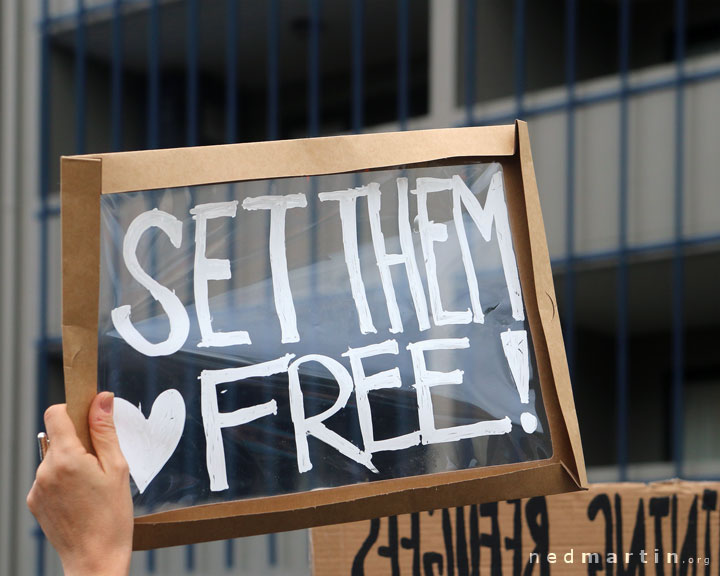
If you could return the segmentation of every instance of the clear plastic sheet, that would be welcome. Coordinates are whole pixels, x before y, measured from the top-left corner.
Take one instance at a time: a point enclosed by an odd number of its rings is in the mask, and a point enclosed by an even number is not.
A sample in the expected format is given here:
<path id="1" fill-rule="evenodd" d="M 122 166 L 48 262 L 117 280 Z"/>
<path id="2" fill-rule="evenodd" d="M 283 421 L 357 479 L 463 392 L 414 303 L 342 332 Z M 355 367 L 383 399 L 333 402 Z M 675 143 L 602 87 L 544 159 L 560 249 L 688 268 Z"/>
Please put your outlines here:
<path id="1" fill-rule="evenodd" d="M 178 447 L 129 458 L 134 475 L 133 494 L 137 513 L 221 501 L 277 495 L 408 476 L 545 459 L 553 454 L 541 395 L 530 332 L 522 303 L 510 302 L 512 267 L 502 260 L 498 234 L 502 213 L 496 209 L 488 242 L 466 208 L 448 188 L 417 195 L 419 185 L 442 188 L 440 179 L 459 178 L 491 217 L 488 190 L 503 179 L 499 163 L 370 172 L 104 195 L 101 202 L 101 286 L 99 319 L 99 388 L 111 390 L 148 418 L 159 394 L 176 389 L 186 410 Z M 123 248 L 132 221 L 153 209 L 166 213 L 181 241 L 173 243 L 167 232 L 152 226 L 141 233 L 134 251 L 140 269 L 183 303 L 190 324 L 186 340 L 170 355 L 149 356 L 133 348 L 117 330 L 112 311 L 130 305 L 129 322 L 150 345 L 167 341 L 171 325 L 166 309 L 129 270 Z M 341 387 L 326 366 L 340 365 L 354 386 L 345 403 L 322 424 L 368 459 L 360 463 L 313 434 L 300 433 L 307 443 L 307 462 L 298 461 L 298 433 L 290 406 L 291 385 L 287 371 L 208 386 L 200 378 L 214 371 L 253 366 L 287 357 L 286 365 L 309 355 L 321 355 L 333 362 L 302 361 L 297 367 L 300 399 L 306 420 L 335 406 Z M 351 365 L 347 351 L 385 342 L 386 352 L 361 359 L 365 377 L 396 369 L 402 386 L 371 390 L 367 396 L 374 442 L 406 436 L 403 448 L 370 453 L 365 445 L 358 406 L 358 374 Z M 455 344 L 419 353 L 430 372 L 461 374 L 462 384 L 441 383 L 431 388 L 431 407 L 437 436 L 421 434 L 420 399 L 430 388 L 417 385 L 419 367 L 407 345 L 431 340 Z M 284 251 L 270 250 L 271 210 L 256 207 L 246 199 L 304 194 L 307 203 L 273 216 L 286 225 Z M 201 299 L 205 285 L 212 332 L 216 333 L 246 331 L 251 343 L 209 347 L 199 327 L 197 297 Z M 407 265 L 399 257 L 389 261 L 384 291 L 377 247 L 389 254 L 410 254 L 399 238 L 407 225 L 421 284 L 420 298 L 412 299 Z M 293 342 L 292 322 L 281 320 L 276 301 L 282 286 L 280 253 L 285 252 L 298 341 Z M 274 401 L 276 410 L 241 425 L 221 426 L 222 415 Z M 451 323 L 437 325 L 423 242 L 433 250 L 440 304 Z M 228 260 L 231 279 L 197 279 L 196 264 L 202 260 Z M 204 254 L 197 244 L 198 206 L 221 202 L 226 215 L 206 219 Z M 466 237 L 482 313 L 473 310 L 467 260 L 462 257 L 462 239 Z M 350 285 L 354 251 L 347 241 L 357 237 L 357 258 L 366 307 Z M 507 432 L 478 435 L 474 423 L 503 420 Z M 227 483 L 208 469 L 208 450 L 216 463 L 221 450 Z M 341 219 L 341 202 L 329 192 L 358 196 Z M 387 288 L 391 282 L 399 315 L 391 322 Z M 443 432 L 460 426 L 469 436 L 444 441 Z M 160 470 L 140 473 L 137 462 L 144 458 Z M 224 264 L 210 264 L 210 276 L 222 277 Z M 212 397 L 217 403 L 215 424 L 207 421 Z M 157 442 L 158 430 L 147 427 L 145 442 Z M 429 328 L 421 330 L 422 303 L 426 305 Z M 419 202 L 427 205 L 427 221 L 417 215 Z M 526 334 L 526 349 L 508 334 Z M 519 380 L 527 380 L 528 394 L 524 403 Z M 371 214 L 379 214 L 379 227 L 371 227 Z M 168 415 L 159 412 L 152 417 L 156 423 Z M 361 308 L 369 314 L 361 327 Z M 380 191 L 369 201 L 368 189 Z M 465 225 L 458 235 L 457 217 Z M 219 433 L 222 441 L 207 441 Z"/>

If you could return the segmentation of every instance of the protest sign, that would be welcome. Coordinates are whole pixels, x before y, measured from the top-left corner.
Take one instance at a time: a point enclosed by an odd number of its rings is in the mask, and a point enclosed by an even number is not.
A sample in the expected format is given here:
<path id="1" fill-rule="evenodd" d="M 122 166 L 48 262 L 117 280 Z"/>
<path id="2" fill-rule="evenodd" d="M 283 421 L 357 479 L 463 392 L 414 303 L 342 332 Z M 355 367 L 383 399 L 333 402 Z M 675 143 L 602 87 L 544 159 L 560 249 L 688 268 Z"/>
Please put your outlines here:
<path id="1" fill-rule="evenodd" d="M 646 485 L 637 483 L 594 484 L 588 491 L 545 497 L 482 504 L 321 528 L 312 529 L 313 576 L 430 576 L 442 574 L 464 576 L 509 576 L 597 574 L 718 574 L 720 569 L 720 511 L 718 507 L 719 483 L 671 481 Z"/>
<path id="2" fill-rule="evenodd" d="M 68 409 L 84 442 L 89 447 L 86 419 L 89 402 L 99 388 L 115 392 L 115 425 L 130 469 L 136 514 L 135 547 L 146 548 L 312 526 L 475 501 L 474 491 L 482 489 L 486 501 L 580 489 L 586 481 L 526 127 L 512 126 L 369 135 L 63 158 L 62 169 L 63 283 L 63 343 Z"/>

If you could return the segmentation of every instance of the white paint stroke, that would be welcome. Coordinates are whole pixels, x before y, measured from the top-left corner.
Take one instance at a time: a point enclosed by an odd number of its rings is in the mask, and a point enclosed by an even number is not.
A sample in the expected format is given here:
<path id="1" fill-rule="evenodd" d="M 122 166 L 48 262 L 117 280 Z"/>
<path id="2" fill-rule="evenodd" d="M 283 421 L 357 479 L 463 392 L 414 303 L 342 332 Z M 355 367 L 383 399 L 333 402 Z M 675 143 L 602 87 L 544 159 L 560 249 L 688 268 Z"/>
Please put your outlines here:
<path id="1" fill-rule="evenodd" d="M 436 326 L 456 324 L 468 324 L 474 319 L 470 310 L 460 311 L 448 311 L 444 309 L 442 302 L 437 274 L 436 258 L 434 250 L 434 242 L 446 242 L 448 238 L 447 226 L 442 223 L 437 223 L 429 219 L 427 203 L 429 193 L 453 190 L 453 179 L 427 178 L 418 178 L 416 182 L 416 188 L 412 193 L 417 195 L 418 225 L 424 259 L 433 320 Z"/>
<path id="2" fill-rule="evenodd" d="M 382 231 L 380 214 L 381 206 L 381 191 L 378 183 L 371 183 L 367 185 L 368 204 L 368 211 L 373 247 L 386 301 L 391 325 L 390 332 L 394 333 L 403 332 L 403 326 L 398 307 L 390 269 L 392 265 L 404 264 L 408 278 L 409 288 L 415 309 L 420 331 L 428 330 L 430 326 L 426 300 L 423 286 L 416 260 L 409 219 L 408 188 L 407 178 L 397 178 L 398 208 L 398 225 L 401 254 L 387 254 L 384 236 Z"/>
<path id="3" fill-rule="evenodd" d="M 222 432 L 222 428 L 236 427 L 269 415 L 277 415 L 277 403 L 274 398 L 265 403 L 239 409 L 225 413 L 220 413 L 219 409 L 216 389 L 218 385 L 241 381 L 250 378 L 259 378 L 287 372 L 289 363 L 295 355 L 287 354 L 279 359 L 247 366 L 215 370 L 203 370 L 200 375 L 201 387 L 201 410 L 206 441 L 206 465 L 210 483 L 210 489 L 214 492 L 229 489 Z"/>
<path id="4" fill-rule="evenodd" d="M 521 403 L 527 404 L 529 401 L 529 363 L 527 333 L 525 330 L 509 330 L 501 333 L 501 339 L 504 353 L 520 397 Z"/>
<path id="5" fill-rule="evenodd" d="M 292 421 L 294 426 L 298 468 L 299 472 L 303 473 L 312 469 L 307 436 L 311 435 L 332 447 L 345 456 L 360 464 L 364 465 L 374 473 L 378 472 L 372 462 L 372 454 L 362 450 L 341 436 L 324 425 L 324 421 L 330 418 L 345 406 L 353 390 L 353 379 L 343 365 L 331 358 L 316 353 L 298 358 L 288 368 L 289 380 L 289 398 Z M 301 365 L 308 362 L 317 362 L 324 366 L 334 377 L 339 389 L 338 395 L 333 405 L 323 412 L 315 416 L 307 417 L 305 413 L 303 392 L 300 384 L 299 369 Z"/>
<path id="6" fill-rule="evenodd" d="M 414 387 L 416 388 L 420 429 L 423 444 L 432 444 L 455 441 L 474 437 L 509 433 L 511 429 L 511 421 L 507 416 L 502 419 L 476 422 L 476 423 L 439 429 L 435 427 L 434 411 L 431 393 L 431 388 L 440 385 L 458 385 L 463 383 L 463 371 L 457 369 L 450 372 L 431 371 L 427 369 L 425 357 L 426 352 L 434 350 L 441 350 L 464 349 L 470 346 L 468 338 L 450 338 L 446 339 L 432 339 L 408 344 L 407 348 L 411 353 L 415 379 Z"/>
<path id="7" fill-rule="evenodd" d="M 521 403 L 525 404 L 529 404 L 529 391 L 530 367 L 529 348 L 526 330 L 519 330 L 513 331 L 509 330 L 500 334 L 504 353 L 508 363 L 514 381 L 517 388 Z M 521 424 L 525 432 L 530 433 L 534 432 L 537 427 L 537 420 L 536 416 L 528 412 L 521 413 Z"/>
<path id="8" fill-rule="evenodd" d="M 476 320 L 478 322 L 480 308 L 476 281 L 467 238 L 462 220 L 461 205 L 465 207 L 483 238 L 487 242 L 491 241 L 492 227 L 494 221 L 503 269 L 514 319 L 520 321 L 525 319 L 521 290 L 515 254 L 513 248 L 502 174 L 501 172 L 496 172 L 491 179 L 484 208 L 459 175 L 453 175 L 453 214 L 461 246 L 461 252 L 471 294 L 471 300 Z"/>
<path id="9" fill-rule="evenodd" d="M 238 201 L 201 204 L 189 210 L 196 222 L 195 239 L 196 243 L 194 265 L 194 293 L 197 317 L 201 335 L 201 340 L 196 346 L 201 347 L 223 347 L 227 346 L 251 344 L 249 333 L 245 331 L 217 332 L 213 331 L 208 295 L 208 281 L 213 280 L 230 280 L 231 276 L 230 262 L 226 259 L 210 259 L 206 258 L 207 240 L 207 220 L 223 217 L 235 218 L 236 214 Z"/>
<path id="10" fill-rule="evenodd" d="M 375 333 L 377 332 L 372 320 L 361 270 L 358 247 L 357 230 L 357 211 L 356 206 L 358 197 L 367 196 L 367 187 L 330 192 L 323 192 L 318 195 L 320 201 L 338 201 L 342 232 L 342 236 L 345 260 L 350 282 L 352 294 L 358 316 L 360 330 L 362 334 Z"/>
<path id="11" fill-rule="evenodd" d="M 131 313 L 131 305 L 119 306 L 111 311 L 111 317 L 114 327 L 123 339 L 134 349 L 147 356 L 162 356 L 174 354 L 183 346 L 189 334 L 190 323 L 188 315 L 183 304 L 175 293 L 152 278 L 141 267 L 136 254 L 139 241 L 144 232 L 153 227 L 159 228 L 166 234 L 175 248 L 180 248 L 182 241 L 182 222 L 167 212 L 154 209 L 137 216 L 130 224 L 123 240 L 123 257 L 126 267 L 133 278 L 149 291 L 153 298 L 159 302 L 168 317 L 170 328 L 168 338 L 160 343 L 151 343 L 135 328 L 130 319 Z"/>
<path id="12" fill-rule="evenodd" d="M 387 340 L 383 342 L 355 349 L 350 348 L 342 355 L 349 358 L 353 374 L 359 422 L 366 452 L 374 453 L 382 451 L 391 451 L 405 449 L 420 443 L 420 435 L 419 431 L 409 433 L 399 436 L 382 440 L 375 440 L 373 427 L 371 406 L 368 395 L 370 391 L 383 389 L 400 388 L 402 384 L 399 369 L 395 368 L 377 373 L 366 377 L 362 359 L 385 354 L 398 354 L 398 343 L 394 340 Z"/>
<path id="13" fill-rule="evenodd" d="M 242 206 L 247 210 L 270 210 L 270 229 L 269 248 L 275 307 L 281 328 L 281 343 L 299 342 L 300 338 L 297 328 L 296 314 L 289 279 L 286 249 L 286 214 L 288 209 L 307 206 L 306 196 L 300 193 L 281 196 L 262 196 L 244 199 Z"/>
<path id="14" fill-rule="evenodd" d="M 140 408 L 121 398 L 115 396 L 113 414 L 114 422 L 121 450 L 128 464 L 130 473 L 141 495 L 165 465 L 175 451 L 184 430 L 186 414 L 185 403 L 181 394 L 175 389 L 168 389 L 161 393 L 155 400 L 148 418 L 145 418 Z"/>

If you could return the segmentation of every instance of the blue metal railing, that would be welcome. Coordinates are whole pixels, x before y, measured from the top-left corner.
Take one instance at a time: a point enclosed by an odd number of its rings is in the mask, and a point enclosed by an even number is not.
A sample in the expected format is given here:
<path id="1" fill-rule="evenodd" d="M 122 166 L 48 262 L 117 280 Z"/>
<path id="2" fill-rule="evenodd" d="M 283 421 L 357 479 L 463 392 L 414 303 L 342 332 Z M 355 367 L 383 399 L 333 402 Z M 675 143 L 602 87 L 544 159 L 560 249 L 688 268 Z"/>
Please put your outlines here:
<path id="1" fill-rule="evenodd" d="M 75 31 L 75 154 L 83 154 L 86 150 L 86 46 L 85 13 L 84 0 L 77 0 L 77 17 Z"/>
<path id="2" fill-rule="evenodd" d="M 112 149 L 115 152 L 123 150 L 123 131 L 122 127 L 123 117 L 123 33 L 122 6 L 123 0 L 115 0 L 113 4 L 112 27 L 112 66 L 111 70 L 112 78 L 111 105 L 111 117 L 112 127 L 111 129 Z"/>
<path id="3" fill-rule="evenodd" d="M 515 12 L 514 27 L 514 86 L 516 113 L 517 118 L 524 118 L 524 105 L 526 69 L 526 58 L 525 31 L 526 23 L 525 0 L 515 0 L 514 5 Z M 472 33 L 474 36 L 474 25 L 475 21 L 469 19 Z M 473 37 L 471 46 L 475 47 L 475 41 Z M 474 102 L 474 98 L 468 98 L 469 102 Z M 473 54 L 476 50 L 472 50 Z"/>
<path id="4" fill-rule="evenodd" d="M 268 5 L 268 21 L 267 48 L 268 52 L 267 73 L 267 91 L 268 121 L 267 136 L 268 140 L 276 140 L 279 136 L 279 64 L 278 60 L 279 44 L 279 0 L 269 0 Z"/>
<path id="5" fill-rule="evenodd" d="M 44 430 L 43 418 L 48 402 L 48 302 L 47 288 L 49 277 L 48 234 L 48 222 L 51 217 L 47 209 L 50 186 L 49 165 L 50 147 L 50 35 L 48 30 L 49 0 L 41 0 L 40 50 L 40 125 L 39 142 L 40 172 L 38 193 L 40 205 L 40 234 L 39 283 L 41 287 L 39 297 L 39 317 L 36 371 L 37 375 L 36 430 Z M 36 542 L 36 571 L 39 576 L 45 575 L 45 537 L 38 524 L 34 531 Z"/>
<path id="6" fill-rule="evenodd" d="M 364 0 L 353 0 L 353 11 L 352 16 L 353 20 L 352 41 L 352 127 L 353 133 L 359 133 L 363 129 L 364 123 L 364 44 L 365 21 Z"/>
<path id="7" fill-rule="evenodd" d="M 186 93 L 186 146 L 194 146 L 198 145 L 198 116 L 199 112 L 198 97 L 198 63 L 199 41 L 199 0 L 186 0 L 186 66 L 187 70 Z M 195 546 L 189 544 L 185 549 L 185 572 L 195 572 Z M 191 462 L 189 456 L 185 456 L 186 461 L 184 466 L 191 469 Z M 192 380 L 192 374 L 186 374 L 186 378 Z"/>
<path id="8" fill-rule="evenodd" d="M 237 142 L 238 109 L 238 81 L 237 72 L 238 60 L 237 55 L 238 49 L 237 45 L 238 35 L 238 0 L 227 0 L 226 7 L 227 12 L 226 27 L 226 70 L 225 74 L 226 90 L 226 99 L 225 103 L 226 111 L 226 118 L 225 131 L 227 144 Z"/>
<path id="9" fill-rule="evenodd" d="M 187 146 L 196 146 L 198 142 L 198 75 L 199 25 L 198 21 L 199 17 L 199 8 L 198 4 L 199 0 L 187 0 L 187 13 L 186 17 L 187 31 L 187 69 L 186 104 Z"/>
<path id="10" fill-rule="evenodd" d="M 149 7 L 149 21 L 147 42 L 148 46 L 148 72 L 146 103 L 147 110 L 146 115 L 147 132 L 146 137 L 146 145 L 148 149 L 158 148 L 160 143 L 159 111 L 160 107 L 160 11 L 159 0 L 151 0 Z M 157 567 L 156 562 L 156 554 L 154 550 L 146 552 L 146 568 L 149 573 L 155 573 Z M 152 261 L 151 266 L 155 268 L 155 250 L 153 250 L 151 256 Z M 150 381 L 154 380 L 151 375 Z"/>
<path id="11" fill-rule="evenodd" d="M 409 0 L 397 0 L 398 19 L 397 45 L 398 61 L 397 92 L 397 115 L 400 130 L 406 130 L 409 113 L 409 76 L 410 72 L 409 51 Z"/>
<path id="12" fill-rule="evenodd" d="M 226 71 L 225 75 L 226 87 L 226 99 L 225 104 L 226 110 L 225 125 L 226 143 L 233 143 L 237 141 L 238 129 L 238 83 L 237 72 L 238 60 L 237 56 L 238 26 L 238 0 L 227 0 L 226 5 L 227 16 L 226 25 Z M 234 540 L 226 540 L 225 545 L 225 565 L 228 570 L 234 567 L 235 563 Z M 235 230 L 233 227 L 233 240 L 230 244 L 229 260 L 233 262 L 235 255 Z M 234 184 L 228 184 L 228 201 L 234 198 Z"/>
<path id="13" fill-rule="evenodd" d="M 630 40 L 630 0 L 622 0 L 619 12 L 619 39 L 619 67 L 621 87 L 619 118 L 619 179 L 618 184 L 619 196 L 618 211 L 619 233 L 617 284 L 616 388 L 617 402 L 616 447 L 620 481 L 627 480 L 628 449 L 626 440 L 628 436 L 628 362 L 629 355 L 628 344 L 628 231 L 628 165 L 629 161 L 628 138 L 628 99 Z"/>
<path id="14" fill-rule="evenodd" d="M 618 7 L 618 37 L 619 87 L 578 94 L 576 90 L 578 0 L 565 2 L 564 27 L 564 92 L 540 105 L 526 102 L 526 57 L 527 19 L 526 0 L 514 0 L 514 37 L 513 97 L 505 112 L 480 115 L 477 110 L 476 68 L 479 57 L 477 32 L 478 0 L 460 0 L 464 11 L 464 22 L 457 24 L 462 33 L 464 89 L 463 125 L 506 123 L 518 117 L 526 119 L 559 112 L 565 113 L 565 256 L 552 261 L 555 268 L 564 272 L 563 287 L 565 342 L 571 371 L 576 369 L 576 318 L 577 268 L 582 263 L 604 260 L 617 265 L 615 346 L 616 456 L 620 479 L 627 479 L 629 458 L 630 330 L 629 268 L 633 255 L 670 252 L 672 261 L 672 380 L 669 400 L 671 408 L 671 457 L 679 477 L 683 471 L 683 385 L 685 372 L 684 253 L 690 245 L 720 243 L 720 233 L 687 239 L 684 228 L 685 202 L 684 176 L 685 89 L 690 85 L 720 79 L 720 66 L 693 72 L 685 67 L 686 1 L 675 0 L 674 77 L 634 82 L 630 79 L 630 0 L 621 0 Z M 161 5 L 159 0 L 111 0 L 86 6 L 84 0 L 77 0 L 74 11 L 51 16 L 48 0 L 41 0 L 40 178 L 40 320 L 37 359 L 38 386 L 37 415 L 39 428 L 48 397 L 47 389 L 49 346 L 53 340 L 48 328 L 49 222 L 60 213 L 50 198 L 52 161 L 50 157 L 52 88 L 50 77 L 51 38 L 59 25 L 74 26 L 74 132 L 76 153 L 86 153 L 87 131 L 87 29 L 92 18 L 106 14 L 111 20 L 110 68 L 111 102 L 109 123 L 112 151 L 124 149 L 124 26 L 127 10 L 143 7 L 148 13 L 145 146 L 159 148 L 168 136 L 161 134 Z M 674 89 L 674 232 L 671 240 L 649 245 L 630 245 L 627 228 L 630 200 L 629 171 L 629 103 L 633 96 Z M 576 205 L 576 114 L 581 108 L 610 101 L 619 104 L 618 175 L 618 249 L 592 253 L 578 252 L 575 241 Z M 268 0 L 266 11 L 266 139 L 273 140 L 283 136 L 281 89 L 281 0 Z M 243 133 L 238 68 L 240 0 L 225 0 L 225 141 L 237 142 Z M 185 142 L 192 147 L 200 141 L 200 0 L 186 0 L 186 27 Z M 347 37 L 350 45 L 350 129 L 357 133 L 365 129 L 366 57 L 366 1 L 349 0 L 352 25 Z M 319 0 L 307 0 L 308 27 L 307 78 L 307 135 L 319 136 L 322 132 L 322 63 L 323 3 Z M 411 12 L 419 4 L 398 0 L 387 7 L 397 12 L 396 47 L 397 51 L 396 112 L 399 129 L 406 129 L 412 115 Z M 44 538 L 38 529 L 37 574 L 45 574 Z M 224 560 L 228 570 L 235 566 L 234 542 L 227 541 Z M 276 538 L 268 537 L 268 562 L 276 565 L 278 556 Z M 193 547 L 186 547 L 185 568 L 192 573 L 197 565 Z M 156 571 L 156 555 L 148 552 L 147 571 Z M 318 251 L 315 238 L 311 250 Z"/>
<path id="15" fill-rule="evenodd" d="M 148 45 L 148 70 L 147 93 L 147 128 L 146 145 L 148 149 L 159 148 L 159 143 L 160 73 L 160 11 L 159 0 L 151 0 L 149 8 Z"/>
<path id="16" fill-rule="evenodd" d="M 681 477 L 683 470 L 683 461 L 684 393 L 683 389 L 684 377 L 684 256 L 683 247 L 684 225 L 684 101 L 685 27 L 685 0 L 675 0 L 675 20 L 676 24 L 675 45 L 676 79 L 675 98 L 675 171 L 674 194 L 674 230 L 675 242 L 673 258 L 673 295 L 672 299 L 673 319 L 672 328 L 673 340 L 672 419 L 672 456 L 676 469 L 676 476 Z"/>
<path id="17" fill-rule="evenodd" d="M 471 126 L 476 124 L 474 113 L 476 98 L 475 86 L 476 84 L 476 17 L 476 0 L 465 0 L 465 6 L 466 14 L 464 26 L 464 64 L 465 86 L 465 106 L 466 116 L 465 121 L 466 125 Z"/>
<path id="18" fill-rule="evenodd" d="M 577 43 L 576 34 L 577 21 L 576 8 L 576 0 L 568 0 L 566 5 L 565 24 L 565 76 L 567 96 L 566 114 L 566 187 L 565 226 L 565 258 L 564 297 L 565 302 L 563 313 L 565 329 L 564 337 L 568 364 L 572 376 L 575 366 L 575 290 L 576 286 L 575 223 L 575 118 L 577 103 L 575 89 L 576 66 L 575 53 Z M 529 113 L 527 107 L 524 112 Z"/>
<path id="19" fill-rule="evenodd" d="M 320 75 L 320 31 L 321 5 L 320 0 L 309 0 L 310 25 L 308 49 L 308 120 L 308 137 L 314 137 L 320 135 L 320 110 L 321 106 Z"/>

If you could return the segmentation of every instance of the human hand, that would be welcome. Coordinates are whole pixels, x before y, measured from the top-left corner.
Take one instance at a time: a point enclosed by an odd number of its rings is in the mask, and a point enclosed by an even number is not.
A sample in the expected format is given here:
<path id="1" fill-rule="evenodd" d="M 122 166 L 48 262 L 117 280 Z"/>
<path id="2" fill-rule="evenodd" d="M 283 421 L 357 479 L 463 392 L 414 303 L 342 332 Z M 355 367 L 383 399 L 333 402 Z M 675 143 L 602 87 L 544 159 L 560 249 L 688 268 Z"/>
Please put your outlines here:
<path id="1" fill-rule="evenodd" d="M 101 392 L 92 402 L 88 415 L 90 435 L 96 455 L 89 454 L 81 443 L 64 404 L 52 405 L 45 413 L 45 425 L 50 442 L 47 454 L 38 468 L 35 481 L 27 497 L 28 506 L 59 555 L 66 576 L 112 576 L 129 573 L 132 546 L 133 524 L 133 507 L 129 484 L 128 467 L 120 448 L 113 421 L 113 393 Z"/>

